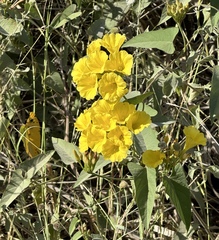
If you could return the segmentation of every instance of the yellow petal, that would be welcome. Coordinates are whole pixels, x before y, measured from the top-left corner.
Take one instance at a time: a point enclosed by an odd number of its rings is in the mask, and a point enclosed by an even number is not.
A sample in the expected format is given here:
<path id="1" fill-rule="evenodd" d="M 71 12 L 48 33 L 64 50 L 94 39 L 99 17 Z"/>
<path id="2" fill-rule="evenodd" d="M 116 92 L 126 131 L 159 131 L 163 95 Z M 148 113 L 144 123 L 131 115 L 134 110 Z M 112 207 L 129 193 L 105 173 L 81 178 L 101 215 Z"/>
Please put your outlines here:
<path id="1" fill-rule="evenodd" d="M 40 152 L 41 141 L 40 128 L 39 122 L 34 112 L 30 112 L 29 118 L 28 118 L 24 128 L 23 129 L 25 128 L 25 131 L 23 139 L 25 150 L 27 153 L 31 158 L 37 156 Z"/>
<path id="2" fill-rule="evenodd" d="M 145 164 L 148 167 L 155 168 L 159 165 L 162 164 L 164 157 L 165 159 L 165 154 L 160 152 L 160 150 L 147 150 L 143 153 L 142 157 L 142 161 L 144 165 Z"/>

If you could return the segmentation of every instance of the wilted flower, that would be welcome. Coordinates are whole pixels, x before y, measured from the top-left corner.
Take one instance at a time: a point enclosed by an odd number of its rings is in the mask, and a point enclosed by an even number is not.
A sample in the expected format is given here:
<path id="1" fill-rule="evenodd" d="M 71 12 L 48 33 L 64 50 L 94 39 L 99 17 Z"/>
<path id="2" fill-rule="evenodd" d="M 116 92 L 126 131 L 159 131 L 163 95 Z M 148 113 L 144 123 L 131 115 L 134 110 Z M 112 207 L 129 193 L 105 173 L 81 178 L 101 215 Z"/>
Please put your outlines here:
<path id="1" fill-rule="evenodd" d="M 193 126 L 187 126 L 189 127 L 185 127 L 183 131 L 186 137 L 186 141 L 183 150 L 186 151 L 196 146 L 201 145 L 205 146 L 206 144 L 206 138 L 205 138 L 203 133 L 202 133 L 197 129 Z"/>

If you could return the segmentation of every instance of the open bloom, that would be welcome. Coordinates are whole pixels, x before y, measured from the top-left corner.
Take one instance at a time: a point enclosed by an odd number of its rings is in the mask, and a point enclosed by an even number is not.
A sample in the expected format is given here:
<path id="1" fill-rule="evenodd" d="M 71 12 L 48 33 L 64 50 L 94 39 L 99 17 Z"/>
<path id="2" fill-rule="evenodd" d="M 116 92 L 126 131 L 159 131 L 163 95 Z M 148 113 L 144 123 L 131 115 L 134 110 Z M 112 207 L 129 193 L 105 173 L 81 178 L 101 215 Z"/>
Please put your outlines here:
<path id="1" fill-rule="evenodd" d="M 87 55 L 91 55 L 93 53 L 97 51 L 100 51 L 102 39 L 99 39 L 92 41 L 88 46 L 86 51 Z"/>
<path id="2" fill-rule="evenodd" d="M 118 75 L 113 72 L 109 72 L 111 73 L 105 73 L 102 77 L 99 82 L 99 90 L 100 94 L 103 98 L 104 99 L 110 102 L 115 102 L 121 99 L 128 91 L 128 90 L 126 87 L 126 82 Z"/>
<path id="3" fill-rule="evenodd" d="M 107 134 L 107 138 L 106 142 L 103 146 L 102 151 L 102 153 L 105 159 L 108 159 L 114 162 L 117 161 L 119 162 L 123 160 L 127 155 L 128 150 L 132 143 L 131 134 L 126 127 L 122 126 L 117 126 L 116 128 L 112 130 Z"/>
<path id="4" fill-rule="evenodd" d="M 126 36 L 124 35 L 122 35 L 118 33 L 112 33 L 108 34 L 104 35 L 104 36 L 101 43 L 103 47 L 105 47 L 110 53 L 117 52 L 118 52 L 121 46 L 124 42 L 126 40 Z"/>
<path id="5" fill-rule="evenodd" d="M 189 127 L 185 127 L 183 131 L 186 137 L 186 141 L 184 147 L 184 151 L 186 151 L 196 146 L 201 145 L 205 146 L 206 144 L 206 138 L 205 138 L 203 133 L 202 133 L 197 129 L 193 126 L 187 126 Z"/>
<path id="6" fill-rule="evenodd" d="M 87 65 L 87 57 L 85 57 L 81 58 L 78 62 L 76 62 L 72 71 L 71 76 L 73 77 L 73 81 L 77 84 L 80 80 L 83 77 L 89 74 L 90 74 L 90 70 Z"/>
<path id="7" fill-rule="evenodd" d="M 91 74 L 84 74 L 78 82 L 77 85 L 77 89 L 82 97 L 86 98 L 88 100 L 92 99 L 96 96 L 98 87 L 98 82 L 97 75 L 95 74 L 89 73 Z"/>
<path id="8" fill-rule="evenodd" d="M 105 67 L 105 71 L 112 71 L 121 73 L 125 75 L 130 75 L 133 63 L 133 57 L 132 55 L 127 53 L 126 51 L 122 50 L 118 52 L 115 52 L 109 55 L 109 60 L 106 61 Z"/>
<path id="9" fill-rule="evenodd" d="M 148 167 L 155 168 L 159 165 L 162 164 L 164 157 L 165 159 L 165 154 L 163 153 L 159 150 L 147 150 L 143 153 L 142 158 L 143 165 L 144 164 Z"/>
<path id="10" fill-rule="evenodd" d="M 120 124 L 126 124 L 127 121 L 129 116 L 136 111 L 135 108 L 136 107 L 132 104 L 127 103 L 129 102 L 119 102 L 115 104 L 113 109 L 110 114 L 111 114 L 114 119 L 116 119 L 117 123 Z"/>
<path id="11" fill-rule="evenodd" d="M 74 125 L 77 129 L 78 131 L 82 131 L 86 130 L 91 123 L 91 111 L 89 110 L 85 110 L 84 112 L 80 114 L 76 121 Z"/>
<path id="12" fill-rule="evenodd" d="M 146 112 L 142 111 L 136 111 L 130 115 L 127 121 L 127 126 L 129 129 L 130 130 L 136 134 L 140 133 L 144 128 L 149 127 L 151 123 L 151 119 L 149 115 Z"/>

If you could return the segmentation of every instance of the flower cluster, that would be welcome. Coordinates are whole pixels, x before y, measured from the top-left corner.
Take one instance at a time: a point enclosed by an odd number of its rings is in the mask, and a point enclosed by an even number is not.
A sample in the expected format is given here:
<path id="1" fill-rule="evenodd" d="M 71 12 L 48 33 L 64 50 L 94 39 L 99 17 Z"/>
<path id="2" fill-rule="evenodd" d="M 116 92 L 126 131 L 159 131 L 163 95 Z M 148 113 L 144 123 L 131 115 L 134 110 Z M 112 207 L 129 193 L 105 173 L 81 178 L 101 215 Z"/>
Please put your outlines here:
<path id="1" fill-rule="evenodd" d="M 202 133 L 197 129 L 193 126 L 187 126 L 189 127 L 185 127 L 183 131 L 186 137 L 185 143 L 181 151 L 179 146 L 171 148 L 169 152 L 163 153 L 159 150 L 154 151 L 152 150 L 147 150 L 143 153 L 142 157 L 142 161 L 145 165 L 149 167 L 156 168 L 156 167 L 164 162 L 169 164 L 176 164 L 177 162 L 177 158 L 180 162 L 181 161 L 188 157 L 187 151 L 196 146 L 201 145 L 205 146 L 206 144 L 206 138 L 205 138 L 203 133 Z"/>
<path id="2" fill-rule="evenodd" d="M 73 81 L 77 84 L 77 89 L 82 97 L 88 99 L 86 100 L 94 99 L 98 92 L 102 97 L 104 99 L 110 102 L 114 102 L 119 101 L 121 97 L 125 95 L 127 92 L 126 84 L 121 75 L 130 75 L 133 62 L 133 57 L 124 50 L 120 50 L 121 45 L 123 44 L 126 38 L 124 35 L 111 33 L 112 34 L 107 34 L 101 39 L 94 40 L 87 48 L 87 56 L 82 58 L 76 63 L 72 72 Z"/>
<path id="3" fill-rule="evenodd" d="M 125 40 L 125 36 L 118 33 L 107 34 L 102 38 L 94 41 L 87 47 L 87 56 L 80 59 L 75 65 L 72 72 L 73 81 L 76 83 L 80 95 L 88 100 L 93 98 L 98 94 L 102 97 L 93 103 L 91 107 L 80 114 L 75 123 L 75 127 L 82 133 L 79 140 L 79 147 L 81 152 L 85 152 L 90 149 L 94 152 L 102 154 L 104 158 L 113 161 L 121 161 L 127 156 L 129 148 L 132 144 L 132 135 L 137 134 L 150 125 L 151 119 L 149 115 L 143 111 L 137 111 L 134 105 L 127 102 L 121 102 L 121 98 L 127 93 L 126 83 L 123 79 L 122 76 L 131 74 L 131 70 L 133 62 L 133 57 L 125 51 L 119 49 Z"/>

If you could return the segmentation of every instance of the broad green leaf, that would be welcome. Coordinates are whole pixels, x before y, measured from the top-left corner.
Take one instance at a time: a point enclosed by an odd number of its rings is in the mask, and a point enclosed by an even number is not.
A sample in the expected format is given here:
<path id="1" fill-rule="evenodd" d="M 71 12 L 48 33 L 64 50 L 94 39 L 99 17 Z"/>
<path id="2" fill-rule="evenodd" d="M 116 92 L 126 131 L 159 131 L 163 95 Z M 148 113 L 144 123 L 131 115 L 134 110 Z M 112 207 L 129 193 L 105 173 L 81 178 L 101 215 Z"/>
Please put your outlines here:
<path id="1" fill-rule="evenodd" d="M 14 80 L 14 88 L 19 91 L 28 91 L 32 89 L 30 87 L 23 79 L 19 78 L 18 79 L 17 78 L 15 82 Z"/>
<path id="2" fill-rule="evenodd" d="M 151 168 L 146 168 L 139 165 L 135 163 L 130 162 L 129 164 L 128 162 L 128 168 L 134 178 L 134 180 L 136 191 L 136 201 L 142 221 L 146 229 L 148 229 L 154 204 L 156 188 L 156 173 L 155 169 Z"/>
<path id="3" fill-rule="evenodd" d="M 142 132 L 136 135 L 135 134 L 133 138 L 134 144 L 135 146 L 138 154 L 141 155 L 144 151 L 149 150 L 157 150 L 161 149 L 158 146 L 159 142 L 157 138 L 158 133 L 153 129 L 149 126 L 150 127 L 145 128 Z"/>
<path id="4" fill-rule="evenodd" d="M 2 211 L 2 207 L 7 207 L 29 186 L 30 182 L 31 182 L 29 178 L 26 178 L 22 176 L 22 170 L 20 169 L 18 169 L 14 172 L 13 172 L 10 183 L 7 186 L 4 192 L 0 201 L 0 212 Z"/>
<path id="5" fill-rule="evenodd" d="M 16 67 L 16 66 L 13 60 L 5 53 L 4 52 L 1 56 L 0 54 L 0 72 L 2 72 L 6 67 L 8 68 L 15 69 Z"/>
<path id="6" fill-rule="evenodd" d="M 55 92 L 60 93 L 64 93 L 64 87 L 63 82 L 59 73 L 58 72 L 54 72 L 52 73 L 46 77 L 45 82 L 45 84 L 55 91 Z"/>
<path id="7" fill-rule="evenodd" d="M 130 5 L 129 7 L 125 1 L 113 1 L 109 4 L 105 4 L 105 6 L 103 10 L 104 11 L 105 23 L 106 28 L 110 30 L 114 28 L 115 27 L 117 27 L 120 21 L 128 11 L 130 7 Z"/>
<path id="8" fill-rule="evenodd" d="M 151 127 L 150 126 L 146 128 L 141 132 L 141 133 L 143 137 L 145 145 L 146 145 L 146 149 L 149 150 L 159 150 L 160 148 L 158 146 L 159 142 L 157 138 L 158 132 Z"/>
<path id="9" fill-rule="evenodd" d="M 213 75 L 211 81 L 211 85 L 210 102 L 210 117 L 212 122 L 215 118 L 218 119 L 219 119 L 219 66 L 217 65 L 218 66 L 214 66 L 213 71 Z"/>
<path id="10" fill-rule="evenodd" d="M 186 179 L 182 165 L 179 163 L 174 167 L 171 177 L 171 179 L 175 181 L 188 188 L 187 180 Z"/>
<path id="11" fill-rule="evenodd" d="M 78 178 L 77 179 L 77 180 L 74 185 L 74 189 L 75 188 L 81 184 L 88 179 L 89 179 L 90 176 L 92 176 L 92 174 L 88 173 L 87 172 L 83 170 L 80 174 Z M 107 160 L 105 160 L 101 155 L 99 159 L 97 162 L 93 171 L 94 173 L 96 172 L 105 166 L 111 163 L 111 161 Z"/>
<path id="12" fill-rule="evenodd" d="M 178 28 L 172 27 L 174 28 L 161 29 L 153 31 L 147 32 L 142 33 L 128 41 L 122 46 L 125 47 L 132 47 L 151 48 L 156 48 L 161 50 L 169 54 L 175 53 L 174 52 L 174 48 L 173 41 L 176 36 L 178 32 Z"/>
<path id="13" fill-rule="evenodd" d="M 153 92 L 148 92 L 144 94 L 141 94 L 137 96 L 130 98 L 126 99 L 125 101 L 131 104 L 135 105 L 143 102 L 145 99 L 153 94 Z"/>
<path id="14" fill-rule="evenodd" d="M 11 18 L 0 18 L 0 33 L 5 36 L 12 36 L 18 33 L 21 33 L 23 29 L 23 25 L 20 23 Z"/>
<path id="15" fill-rule="evenodd" d="M 133 9 L 137 15 L 139 15 L 143 9 L 144 9 L 150 5 L 152 1 L 153 0 L 141 0 L 137 1 L 133 1 L 135 2 L 133 6 Z"/>
<path id="16" fill-rule="evenodd" d="M 80 156 L 80 153 L 78 148 L 75 144 L 67 142 L 66 141 L 62 139 L 56 138 L 53 137 L 52 140 L 53 146 L 56 151 L 59 155 L 63 163 L 65 163 L 67 165 L 71 164 L 78 161 L 78 160 L 75 155 L 75 151 L 77 155 Z"/>
<path id="17" fill-rule="evenodd" d="M 146 146 L 144 140 L 144 139 L 141 133 L 138 134 L 133 136 L 133 142 L 135 147 L 138 154 L 139 155 L 140 155 L 144 152 L 146 151 Z"/>
<path id="18" fill-rule="evenodd" d="M 13 172 L 10 183 L 7 185 L 6 189 L 3 194 L 2 198 L 0 201 L 0 212 L 2 211 L 2 207 L 8 207 L 31 183 L 31 179 L 39 170 L 41 168 L 49 161 L 54 153 L 54 151 L 51 151 L 47 154 L 42 154 L 36 157 L 29 160 L 27 160 L 20 165 L 18 169 L 14 172 Z"/>
<path id="19" fill-rule="evenodd" d="M 75 19 L 76 18 L 82 14 L 80 11 L 76 12 L 74 12 L 76 8 L 76 5 L 74 4 L 72 4 L 66 8 L 61 14 L 57 15 L 56 16 L 53 20 L 51 24 L 51 26 L 55 29 L 56 29 L 62 26 L 71 20 Z"/>
<path id="20" fill-rule="evenodd" d="M 31 179 L 42 167 L 46 165 L 46 164 L 52 157 L 55 151 L 53 150 L 54 151 L 49 151 L 49 152 L 45 154 L 41 154 L 31 159 L 29 159 L 25 161 L 20 164 L 19 168 L 23 170 L 25 173 L 26 178 L 27 178 Z"/>
<path id="21" fill-rule="evenodd" d="M 90 27 L 88 29 L 88 34 L 92 36 L 94 36 L 95 40 L 97 38 L 102 38 L 104 34 L 105 30 L 106 26 L 105 28 L 105 23 L 106 19 L 104 18 L 100 18 L 96 20 L 90 25 Z"/>
<path id="22" fill-rule="evenodd" d="M 173 173 L 172 173 L 171 177 L 164 177 L 164 185 L 166 189 L 166 192 L 169 196 L 171 201 L 174 205 L 180 217 L 184 223 L 188 231 L 191 221 L 191 206 L 190 191 L 187 186 L 186 179 L 181 165 L 179 163 L 174 169 Z"/>
<path id="23" fill-rule="evenodd" d="M 144 103 L 139 103 L 137 109 L 139 111 L 145 111 L 148 115 L 149 113 L 150 117 L 153 117 L 157 115 L 157 111 Z"/>

